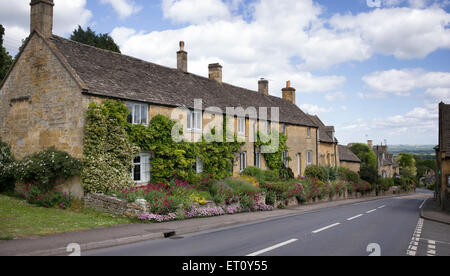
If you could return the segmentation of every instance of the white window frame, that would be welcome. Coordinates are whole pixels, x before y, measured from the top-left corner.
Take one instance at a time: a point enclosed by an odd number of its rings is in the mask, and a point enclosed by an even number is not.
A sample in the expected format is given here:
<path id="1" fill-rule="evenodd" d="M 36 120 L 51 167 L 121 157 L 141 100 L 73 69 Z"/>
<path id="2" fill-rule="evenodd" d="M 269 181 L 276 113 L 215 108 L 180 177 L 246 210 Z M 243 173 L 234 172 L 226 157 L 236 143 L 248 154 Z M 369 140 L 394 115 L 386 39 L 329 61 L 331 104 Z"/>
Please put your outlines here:
<path id="1" fill-rule="evenodd" d="M 255 167 L 259 168 L 260 170 L 261 168 L 261 152 L 257 150 L 256 152 L 255 150 Z"/>
<path id="2" fill-rule="evenodd" d="M 203 118 L 203 114 L 202 111 L 198 110 L 193 110 L 195 111 L 189 110 L 188 109 L 187 120 L 187 130 L 191 132 L 202 132 L 203 128 L 202 126 L 203 122 L 202 123 Z"/>
<path id="3" fill-rule="evenodd" d="M 308 139 L 311 138 L 311 127 L 308 127 L 307 130 L 307 137 Z"/>
<path id="4" fill-rule="evenodd" d="M 312 151 L 307 151 L 307 165 L 312 165 Z"/>
<path id="5" fill-rule="evenodd" d="M 240 155 L 240 172 L 242 173 L 247 167 L 247 152 L 241 152 Z"/>
<path id="6" fill-rule="evenodd" d="M 147 183 L 151 181 L 151 165 L 150 163 L 151 155 L 152 154 L 143 152 L 144 153 L 141 153 L 135 158 L 140 157 L 140 159 L 139 163 L 135 162 L 135 159 L 133 159 L 133 166 L 131 171 L 131 175 L 134 182 L 137 183 Z M 140 166 L 140 179 L 135 181 L 134 176 L 135 170 L 136 166 Z"/>
<path id="7" fill-rule="evenodd" d="M 301 173 L 301 155 L 299 152 L 297 155 L 297 164 L 298 174 L 300 177 Z"/>
<path id="8" fill-rule="evenodd" d="M 270 133 L 270 122 L 268 121 L 264 121 L 264 133 L 265 135 L 269 135 Z"/>
<path id="9" fill-rule="evenodd" d="M 283 163 L 286 168 L 290 167 L 289 166 L 289 161 L 286 159 L 290 156 L 289 155 L 288 151 L 284 151 L 282 154 Z"/>
<path id="10" fill-rule="evenodd" d="M 132 102 L 127 102 L 126 105 L 130 112 L 131 118 L 131 124 L 136 125 L 141 125 L 148 126 L 149 120 L 149 105 L 144 103 Z M 142 116 L 144 113 L 145 117 L 145 121 Z"/>
<path id="11" fill-rule="evenodd" d="M 244 117 L 238 117 L 238 135 L 243 136 L 247 135 L 246 134 L 246 118 Z"/>
<path id="12" fill-rule="evenodd" d="M 197 156 L 196 159 L 196 173 L 199 174 L 203 173 L 204 171 L 204 165 L 202 160 Z"/>

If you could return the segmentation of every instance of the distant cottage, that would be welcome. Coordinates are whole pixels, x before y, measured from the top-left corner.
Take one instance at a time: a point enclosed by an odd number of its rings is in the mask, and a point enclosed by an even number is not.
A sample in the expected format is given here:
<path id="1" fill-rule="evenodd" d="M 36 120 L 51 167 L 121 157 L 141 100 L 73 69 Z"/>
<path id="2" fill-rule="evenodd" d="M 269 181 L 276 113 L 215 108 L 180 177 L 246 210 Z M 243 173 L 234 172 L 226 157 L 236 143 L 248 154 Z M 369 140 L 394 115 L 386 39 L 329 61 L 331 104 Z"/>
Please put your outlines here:
<path id="1" fill-rule="evenodd" d="M 395 160 L 394 155 L 389 153 L 387 145 L 381 145 L 373 146 L 373 141 L 369 140 L 368 143 L 369 147 L 371 147 L 374 151 L 377 157 L 377 159 L 378 175 L 382 177 L 383 178 L 392 178 L 398 176 L 400 176 L 400 168 L 398 162 Z"/>
<path id="2" fill-rule="evenodd" d="M 228 107 L 241 107 L 245 110 L 249 107 L 278 107 L 280 111 L 280 121 L 279 130 L 287 135 L 289 151 L 284 153 L 285 163 L 296 175 L 303 176 L 306 166 L 318 164 L 337 166 L 339 161 L 337 142 L 334 137 L 334 129 L 326 128 L 322 123 L 318 124 L 295 105 L 295 89 L 288 83 L 282 91 L 283 99 L 269 95 L 269 84 L 267 80 L 261 79 L 258 83 L 259 91 L 253 91 L 227 84 L 222 81 L 222 66 L 218 64 L 209 64 L 209 79 L 188 72 L 188 54 L 185 50 L 184 42 L 180 42 L 180 49 L 177 53 L 177 68 L 173 69 L 120 54 L 78 43 L 52 34 L 53 24 L 53 0 L 31 0 L 31 33 L 6 77 L 0 87 L 0 138 L 11 146 L 14 154 L 19 158 L 54 146 L 58 149 L 65 151 L 77 158 L 81 158 L 83 154 L 83 142 L 86 110 L 91 102 L 100 103 L 106 99 L 119 99 L 131 110 L 130 123 L 146 125 L 157 113 L 168 117 L 175 108 L 183 106 L 188 109 L 185 115 L 189 120 L 188 130 L 194 133 L 201 131 L 210 119 L 204 112 L 208 107 L 218 107 L 224 110 Z M 259 149 L 251 142 L 247 142 L 235 156 L 233 174 L 238 174 L 251 164 L 266 170 L 266 165 Z M 268 133 L 275 127 L 270 121 L 253 120 L 247 116 L 243 118 L 235 118 L 236 134 L 247 138 L 252 132 L 259 130 Z M 149 162 L 150 154 L 143 152 L 136 167 L 142 172 L 133 176 L 136 183 L 144 183 L 152 179 Z M 83 193 L 79 179 L 73 179 L 65 185 L 73 194 L 81 197 Z M 203 112 L 195 112 L 194 99 L 203 99 Z"/>

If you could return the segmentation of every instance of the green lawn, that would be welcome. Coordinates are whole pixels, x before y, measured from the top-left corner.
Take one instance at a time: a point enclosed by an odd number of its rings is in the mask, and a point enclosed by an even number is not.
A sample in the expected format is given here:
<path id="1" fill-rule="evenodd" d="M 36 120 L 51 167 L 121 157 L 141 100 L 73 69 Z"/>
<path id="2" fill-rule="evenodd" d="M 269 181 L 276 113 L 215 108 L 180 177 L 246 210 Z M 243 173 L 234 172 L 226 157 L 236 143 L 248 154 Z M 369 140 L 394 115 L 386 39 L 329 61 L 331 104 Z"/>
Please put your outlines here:
<path id="1" fill-rule="evenodd" d="M 123 224 L 128 224 L 133 222 L 132 220 L 103 213 L 88 209 L 84 209 L 80 202 L 76 203 L 69 210 L 53 209 L 47 209 L 28 204 L 26 201 L 18 198 L 0 194 L 0 240 L 9 240 L 17 238 L 22 238 L 32 236 L 40 236 L 44 235 L 76 231 L 101 227 L 105 227 Z"/>

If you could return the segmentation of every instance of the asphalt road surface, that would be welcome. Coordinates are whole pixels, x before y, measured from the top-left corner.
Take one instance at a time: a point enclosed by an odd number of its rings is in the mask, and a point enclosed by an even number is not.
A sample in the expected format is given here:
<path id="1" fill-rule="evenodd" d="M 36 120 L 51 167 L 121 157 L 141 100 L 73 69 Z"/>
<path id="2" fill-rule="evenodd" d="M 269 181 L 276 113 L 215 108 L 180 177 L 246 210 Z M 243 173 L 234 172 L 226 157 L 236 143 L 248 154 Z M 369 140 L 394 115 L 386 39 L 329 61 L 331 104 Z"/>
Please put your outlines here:
<path id="1" fill-rule="evenodd" d="M 98 256 L 367 256 L 371 255 L 378 256 L 434 256 L 439 255 L 450 256 L 450 225 L 423 220 L 419 218 L 420 209 L 424 201 L 429 195 L 420 194 L 412 196 L 383 199 L 327 209 L 309 213 L 274 219 L 262 222 L 193 234 L 161 240 L 156 240 L 92 251 L 83 252 L 83 255 Z"/>

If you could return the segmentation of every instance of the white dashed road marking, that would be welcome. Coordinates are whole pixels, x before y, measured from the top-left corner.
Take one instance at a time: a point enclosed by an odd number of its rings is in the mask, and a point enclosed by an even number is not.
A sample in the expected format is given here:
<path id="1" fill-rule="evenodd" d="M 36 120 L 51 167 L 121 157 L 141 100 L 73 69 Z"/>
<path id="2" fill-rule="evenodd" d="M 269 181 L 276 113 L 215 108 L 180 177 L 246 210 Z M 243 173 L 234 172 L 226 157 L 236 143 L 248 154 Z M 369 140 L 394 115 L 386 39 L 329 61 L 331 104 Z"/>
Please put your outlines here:
<path id="1" fill-rule="evenodd" d="M 428 240 L 428 243 L 427 256 L 436 256 L 436 241 L 432 240 Z"/>
<path id="2" fill-rule="evenodd" d="M 298 239 L 291 239 L 291 240 L 281 243 L 278 244 L 262 250 L 256 252 L 248 255 L 246 256 L 250 257 L 258 256 L 260 255 L 276 249 L 287 245 L 292 243 L 298 241 Z"/>
<path id="3" fill-rule="evenodd" d="M 355 219 L 363 216 L 363 214 L 360 214 L 358 215 L 347 219 L 347 221 L 351 221 Z"/>
<path id="4" fill-rule="evenodd" d="M 374 209 L 372 210 L 371 210 L 365 213 L 369 214 L 374 212 L 378 209 Z"/>
<path id="5" fill-rule="evenodd" d="M 323 231 L 334 227 L 340 225 L 340 223 L 337 223 L 330 225 L 326 227 L 313 231 L 312 233 L 316 234 Z"/>
<path id="6" fill-rule="evenodd" d="M 381 206 L 377 208 L 379 209 L 382 209 L 386 207 L 386 205 Z"/>

